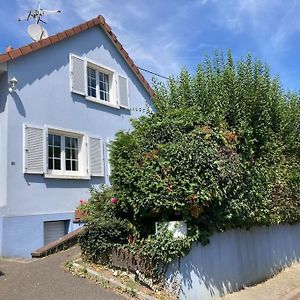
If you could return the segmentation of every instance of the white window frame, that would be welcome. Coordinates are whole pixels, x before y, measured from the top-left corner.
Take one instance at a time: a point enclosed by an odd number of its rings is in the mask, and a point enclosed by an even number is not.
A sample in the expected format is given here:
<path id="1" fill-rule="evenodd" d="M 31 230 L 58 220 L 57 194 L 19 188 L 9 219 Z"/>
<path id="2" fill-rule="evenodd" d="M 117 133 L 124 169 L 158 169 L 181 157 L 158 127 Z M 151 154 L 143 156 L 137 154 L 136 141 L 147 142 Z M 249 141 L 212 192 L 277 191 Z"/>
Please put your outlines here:
<path id="1" fill-rule="evenodd" d="M 86 68 L 85 72 L 87 73 L 87 69 L 88 67 L 95 70 L 96 72 L 96 97 L 89 96 L 88 94 L 88 90 L 87 75 L 85 76 L 86 78 L 86 99 L 90 101 L 96 102 L 105 105 L 116 108 L 120 108 L 118 101 L 117 82 L 118 74 L 112 69 L 106 66 L 97 64 L 97 63 L 91 60 L 87 59 L 86 60 Z M 100 99 L 99 77 L 99 72 L 108 75 L 109 79 L 109 101 L 105 101 Z"/>
<path id="2" fill-rule="evenodd" d="M 45 178 L 58 178 L 81 179 L 90 179 L 88 167 L 88 158 L 89 152 L 88 154 L 87 134 L 83 132 L 50 126 L 45 126 L 45 130 L 46 134 L 45 133 L 44 166 L 45 171 L 44 174 Z M 48 135 L 50 134 L 57 135 L 61 137 L 61 166 L 61 170 L 56 170 L 48 169 Z M 62 137 L 72 137 L 78 139 L 78 171 L 69 171 L 65 170 L 65 149 L 64 144 L 66 139 Z"/>
<path id="3" fill-rule="evenodd" d="M 129 82 L 129 78 L 124 74 L 120 74 L 114 70 L 107 66 L 101 63 L 94 61 L 90 59 L 85 56 L 81 57 L 70 52 L 69 56 L 70 66 L 69 70 L 70 78 L 70 92 L 84 96 L 86 100 L 118 109 L 130 109 L 130 101 Z M 105 74 L 109 76 L 109 102 L 100 99 L 99 88 L 95 89 L 97 94 L 96 97 L 88 96 L 88 75 L 87 68 L 89 67 L 95 70 L 97 75 L 99 71 L 100 72 Z M 84 71 L 83 69 L 84 74 L 83 79 L 84 77 L 84 82 L 85 92 L 74 90 L 72 86 L 73 76 L 72 56 L 73 57 L 80 59 L 84 61 Z M 120 105 L 119 85 L 119 76 L 123 77 L 123 78 L 127 79 L 127 87 L 128 107 L 126 106 Z M 96 79 L 96 83 L 99 87 L 99 80 Z"/>

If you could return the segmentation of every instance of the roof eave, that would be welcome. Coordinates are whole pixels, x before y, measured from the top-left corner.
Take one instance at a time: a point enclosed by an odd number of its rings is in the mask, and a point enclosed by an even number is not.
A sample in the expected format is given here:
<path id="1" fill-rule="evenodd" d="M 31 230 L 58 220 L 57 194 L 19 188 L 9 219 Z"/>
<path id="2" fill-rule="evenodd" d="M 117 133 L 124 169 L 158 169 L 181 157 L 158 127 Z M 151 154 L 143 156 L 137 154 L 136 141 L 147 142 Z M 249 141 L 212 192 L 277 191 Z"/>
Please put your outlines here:
<path id="1" fill-rule="evenodd" d="M 147 81 L 132 60 L 127 52 L 119 41 L 109 25 L 105 20 L 103 16 L 100 15 L 95 18 L 74 27 L 41 40 L 7 52 L 8 53 L 0 54 L 0 65 L 5 64 L 9 61 L 13 60 L 17 58 L 39 50 L 46 47 L 57 43 L 63 40 L 79 33 L 93 27 L 97 26 L 101 28 L 106 34 L 112 42 L 120 54 L 122 56 L 138 79 L 146 90 L 152 99 L 156 98 L 155 97 L 155 93 Z"/>

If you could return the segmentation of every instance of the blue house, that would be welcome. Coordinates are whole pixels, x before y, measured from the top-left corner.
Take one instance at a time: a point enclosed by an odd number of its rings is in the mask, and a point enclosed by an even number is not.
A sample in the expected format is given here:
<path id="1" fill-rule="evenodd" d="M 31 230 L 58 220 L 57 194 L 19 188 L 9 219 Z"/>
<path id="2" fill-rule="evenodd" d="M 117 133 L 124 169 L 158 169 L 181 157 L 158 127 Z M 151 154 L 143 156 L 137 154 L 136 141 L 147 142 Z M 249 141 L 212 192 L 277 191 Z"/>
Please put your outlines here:
<path id="1" fill-rule="evenodd" d="M 29 257 L 32 251 L 75 229 L 73 222 L 74 212 L 81 199 L 88 199 L 90 186 L 109 183 L 109 169 L 107 143 L 119 130 L 130 130 L 130 119 L 138 117 L 147 109 L 153 107 L 153 91 L 102 16 L 98 17 L 73 28 L 17 49 L 12 49 L 0 56 L 0 256 L 16 256 Z"/>

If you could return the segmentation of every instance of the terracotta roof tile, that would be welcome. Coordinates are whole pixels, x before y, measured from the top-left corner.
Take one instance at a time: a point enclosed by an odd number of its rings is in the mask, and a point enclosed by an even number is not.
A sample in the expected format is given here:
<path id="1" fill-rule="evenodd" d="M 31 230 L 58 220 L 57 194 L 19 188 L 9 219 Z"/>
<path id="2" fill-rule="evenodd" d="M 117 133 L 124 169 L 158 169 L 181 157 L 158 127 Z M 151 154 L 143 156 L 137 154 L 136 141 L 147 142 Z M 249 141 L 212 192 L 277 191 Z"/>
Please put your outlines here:
<path id="1" fill-rule="evenodd" d="M 127 61 L 130 66 L 133 66 L 134 64 L 133 60 L 129 57 L 127 57 Z"/>
<path id="2" fill-rule="evenodd" d="M 40 42 L 39 41 L 37 42 L 31 43 L 30 45 L 32 49 L 32 52 L 40 49 L 41 47 L 42 49 Z"/>
<path id="3" fill-rule="evenodd" d="M 118 51 L 128 64 L 146 90 L 153 99 L 156 96 L 153 90 L 143 76 L 126 51 L 118 40 L 116 36 L 112 31 L 111 27 L 107 24 L 103 16 L 99 16 L 95 18 L 79 25 L 59 33 L 50 37 L 13 50 L 8 52 L 9 53 L 0 54 L 0 62 L 4 63 L 6 62 L 48 46 L 49 45 L 54 44 L 58 42 L 95 26 L 99 26 L 107 35 L 113 43 Z"/>
<path id="4" fill-rule="evenodd" d="M 22 56 L 22 53 L 20 49 L 18 48 L 13 50 L 12 50 L 8 52 L 8 56 L 9 55 L 11 59 L 14 59 L 20 56 Z"/>
<path id="5" fill-rule="evenodd" d="M 32 50 L 30 46 L 28 44 L 27 46 L 21 47 L 20 50 L 22 53 L 22 55 L 25 55 L 31 52 L 32 52 Z"/>
<path id="6" fill-rule="evenodd" d="M 122 45 L 117 39 L 115 42 L 117 48 L 120 50 L 122 49 Z"/>
<path id="7" fill-rule="evenodd" d="M 111 35 L 114 42 L 118 41 L 117 40 L 117 39 L 116 35 L 112 32 L 111 31 Z"/>
<path id="8" fill-rule="evenodd" d="M 88 29 L 88 27 L 86 23 L 82 23 L 84 24 L 80 24 L 79 26 L 81 29 L 83 31 Z"/>
<path id="9" fill-rule="evenodd" d="M 97 17 L 100 23 L 100 24 L 104 25 L 105 24 L 105 20 L 103 16 L 101 16 L 101 15 Z"/>
<path id="10" fill-rule="evenodd" d="M 83 30 L 79 27 L 81 26 L 77 26 L 73 28 L 75 34 L 80 32 Z"/>
<path id="11" fill-rule="evenodd" d="M 132 67 L 135 73 L 138 74 L 139 74 L 139 71 L 137 67 L 135 66 L 137 65 L 133 65 Z"/>
<path id="12" fill-rule="evenodd" d="M 92 20 L 94 25 L 99 25 L 100 23 L 99 19 L 97 17 L 93 19 Z"/>
<path id="13" fill-rule="evenodd" d="M 106 22 L 104 25 L 106 30 L 107 30 L 108 33 L 112 31 L 112 29 Z"/>
<path id="14" fill-rule="evenodd" d="M 52 44 L 53 44 L 59 41 L 59 39 L 57 35 L 52 35 L 54 36 L 50 36 L 49 38 Z"/>
<path id="15" fill-rule="evenodd" d="M 93 19 L 91 20 L 86 22 L 87 26 L 90 28 L 94 26 L 95 25 L 93 21 Z"/>
<path id="16" fill-rule="evenodd" d="M 3 64 L 4 63 L 9 60 L 10 60 L 10 56 L 6 53 L 7 54 L 1 54 L 0 56 L 0 60 Z"/>
<path id="17" fill-rule="evenodd" d="M 67 36 L 65 31 L 59 33 L 55 36 L 57 36 L 59 40 L 64 40 Z"/>
<path id="18" fill-rule="evenodd" d="M 41 39 L 40 42 L 42 48 L 47 46 L 51 44 L 51 42 L 50 38 L 44 38 L 46 39 Z"/>
<path id="19" fill-rule="evenodd" d="M 70 37 L 74 35 L 75 33 L 73 29 L 73 28 L 66 30 L 65 32 L 68 37 Z"/>

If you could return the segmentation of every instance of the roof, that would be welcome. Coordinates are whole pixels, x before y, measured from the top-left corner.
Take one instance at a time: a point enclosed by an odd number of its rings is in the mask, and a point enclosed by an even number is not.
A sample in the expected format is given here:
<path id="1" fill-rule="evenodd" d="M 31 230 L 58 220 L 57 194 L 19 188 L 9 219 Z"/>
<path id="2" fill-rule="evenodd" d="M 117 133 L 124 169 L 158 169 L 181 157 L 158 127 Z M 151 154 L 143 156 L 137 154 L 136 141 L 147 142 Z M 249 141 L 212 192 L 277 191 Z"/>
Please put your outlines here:
<path id="1" fill-rule="evenodd" d="M 153 90 L 147 81 L 141 73 L 127 52 L 119 41 L 109 25 L 105 20 L 103 16 L 99 15 L 97 17 L 79 25 L 36 42 L 31 43 L 27 45 L 12 50 L 0 55 L 0 62 L 5 63 L 9 61 L 13 60 L 17 58 L 39 50 L 48 46 L 55 44 L 72 36 L 80 33 L 88 29 L 96 26 L 101 28 L 106 34 L 110 39 L 129 66 L 151 97 L 153 98 L 155 94 Z"/>

